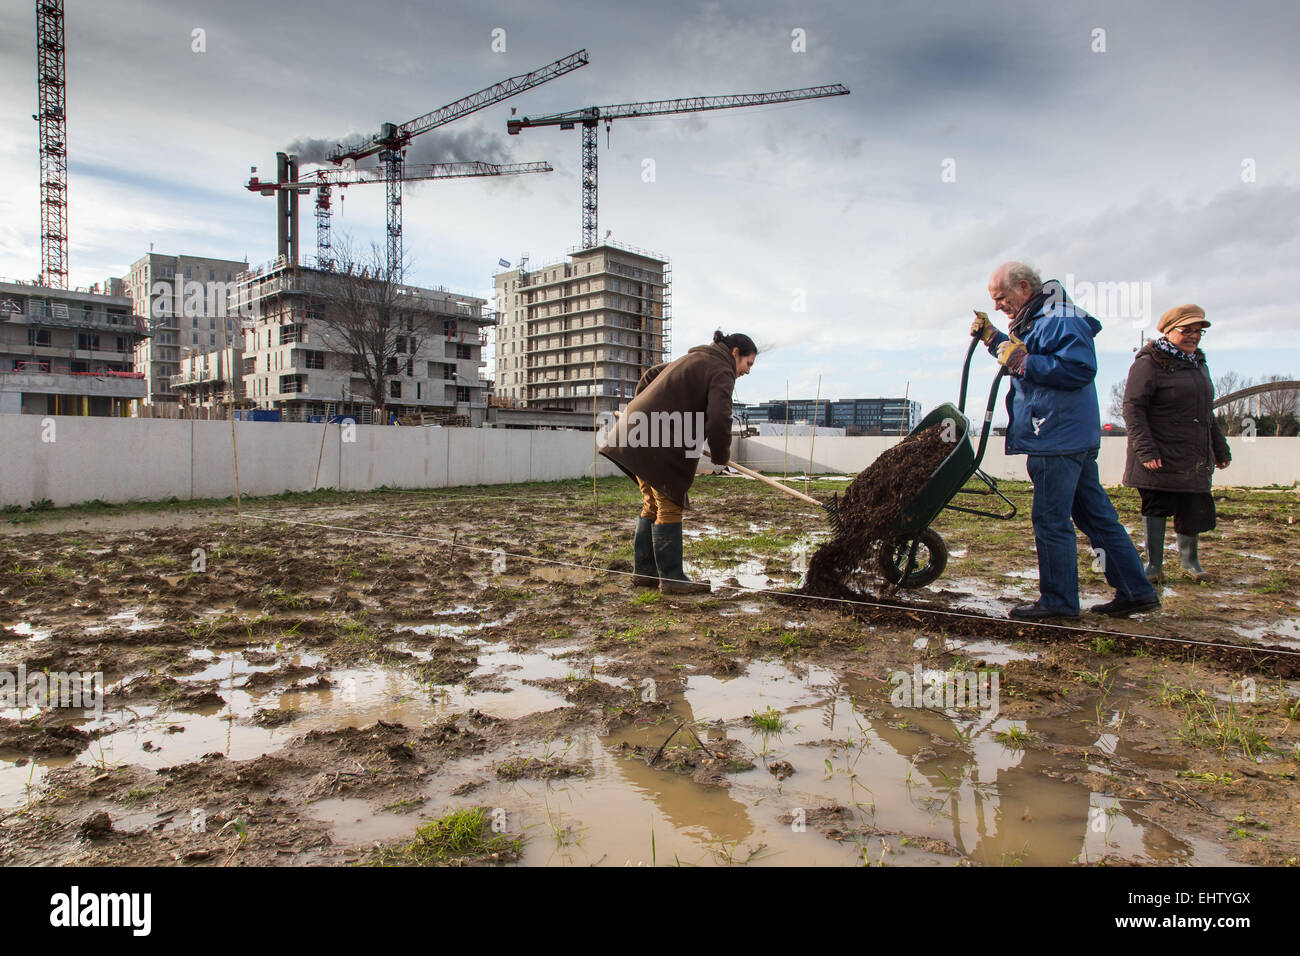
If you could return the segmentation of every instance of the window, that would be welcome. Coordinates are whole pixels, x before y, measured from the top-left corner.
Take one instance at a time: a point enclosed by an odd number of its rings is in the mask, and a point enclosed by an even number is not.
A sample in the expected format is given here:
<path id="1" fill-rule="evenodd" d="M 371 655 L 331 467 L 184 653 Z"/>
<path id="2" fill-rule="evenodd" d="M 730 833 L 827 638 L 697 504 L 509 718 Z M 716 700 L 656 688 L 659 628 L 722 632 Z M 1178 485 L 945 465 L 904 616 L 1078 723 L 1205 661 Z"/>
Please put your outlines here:
<path id="1" fill-rule="evenodd" d="M 215 333 L 209 333 L 209 342 L 210 346 L 215 347 L 216 343 L 216 338 Z"/>
<path id="2" fill-rule="evenodd" d="M 456 401 L 459 403 L 468 403 L 470 400 L 470 390 L 468 387 L 458 386 L 456 390 Z"/>
<path id="3" fill-rule="evenodd" d="M 50 331 L 47 329 L 41 329 L 28 327 L 28 344 L 38 346 L 48 346 L 51 344 Z"/>
<path id="4" fill-rule="evenodd" d="M 321 351 L 313 351 L 309 350 L 304 352 L 305 360 L 305 367 L 309 369 L 325 369 L 325 353 Z"/>
<path id="5" fill-rule="evenodd" d="M 397 375 L 398 373 L 397 359 L 394 357 L 390 357 L 387 361 L 385 368 L 385 373 L 389 375 Z"/>
<path id="6" fill-rule="evenodd" d="M 471 359 L 472 357 L 471 346 L 462 344 L 458 344 L 456 347 L 456 359 Z"/>
<path id="7" fill-rule="evenodd" d="M 80 349 L 99 349 L 99 335 L 96 333 L 78 333 L 78 343 L 77 347 Z"/>
<path id="8" fill-rule="evenodd" d="M 401 384 L 400 380 L 393 379 L 395 380 L 390 381 L 390 397 L 397 398 L 401 398 Z"/>

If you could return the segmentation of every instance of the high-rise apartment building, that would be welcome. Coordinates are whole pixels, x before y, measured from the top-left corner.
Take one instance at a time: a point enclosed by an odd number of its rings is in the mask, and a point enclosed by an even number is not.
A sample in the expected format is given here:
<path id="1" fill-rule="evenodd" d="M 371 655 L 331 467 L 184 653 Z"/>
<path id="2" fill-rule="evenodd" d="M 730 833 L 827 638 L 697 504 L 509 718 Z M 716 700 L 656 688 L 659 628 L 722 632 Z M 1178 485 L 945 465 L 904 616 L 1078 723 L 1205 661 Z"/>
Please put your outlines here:
<path id="1" fill-rule="evenodd" d="M 129 274 L 121 278 L 122 289 L 132 300 L 135 312 L 148 318 L 152 335 L 138 345 L 134 366 L 146 376 L 146 404 L 177 403 L 179 396 L 171 384 L 172 378 L 181 374 L 181 363 L 186 357 L 217 350 L 225 346 L 242 347 L 239 318 L 227 309 L 228 297 L 239 277 L 248 267 L 247 262 L 194 256 L 178 256 L 151 252 L 132 264 Z"/>
<path id="2" fill-rule="evenodd" d="M 497 311 L 494 391 L 498 401 L 534 408 L 584 412 L 615 411 L 632 398 L 638 379 L 645 370 L 667 360 L 671 349 L 670 266 L 665 257 L 609 242 L 596 247 L 570 252 L 566 259 L 535 268 L 522 262 L 520 267 L 494 276 Z"/>

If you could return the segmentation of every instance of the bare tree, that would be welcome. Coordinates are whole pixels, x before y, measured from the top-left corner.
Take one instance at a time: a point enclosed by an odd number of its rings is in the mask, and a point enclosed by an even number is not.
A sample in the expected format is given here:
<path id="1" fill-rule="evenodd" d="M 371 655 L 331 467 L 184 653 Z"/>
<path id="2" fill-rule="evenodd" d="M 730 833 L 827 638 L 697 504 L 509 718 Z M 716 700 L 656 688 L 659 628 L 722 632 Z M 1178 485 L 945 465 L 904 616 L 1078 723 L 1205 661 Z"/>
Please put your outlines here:
<path id="1" fill-rule="evenodd" d="M 385 251 L 374 242 L 366 256 L 355 255 L 348 241 L 335 244 L 335 271 L 315 274 L 308 302 L 312 319 L 328 330 L 333 339 L 343 345 L 335 350 L 351 355 L 353 372 L 363 377 L 366 390 L 379 412 L 381 421 L 387 421 L 386 407 L 390 398 L 389 382 L 409 364 L 425 338 L 434 332 L 432 314 L 418 308 L 415 301 L 388 272 Z"/>
<path id="2" fill-rule="evenodd" d="M 1300 393 L 1293 389 L 1285 389 L 1262 392 L 1258 397 L 1258 405 L 1262 416 L 1272 419 L 1275 435 L 1281 434 L 1282 429 L 1300 410 Z M 1274 382 L 1293 381 L 1295 377 L 1288 375 L 1270 375 L 1264 378 L 1263 382 Z"/>
<path id="3" fill-rule="evenodd" d="M 1107 413 L 1108 418 L 1115 423 L 1124 423 L 1123 403 L 1127 383 L 1125 378 L 1113 383 L 1109 393 L 1110 400 Z"/>
<path id="4" fill-rule="evenodd" d="M 1239 398 L 1224 404 L 1215 410 L 1221 430 L 1227 435 L 1240 435 L 1242 428 L 1242 422 L 1248 413 L 1250 398 Z M 1251 381 L 1230 370 L 1218 377 L 1214 382 L 1216 400 L 1251 386 Z"/>

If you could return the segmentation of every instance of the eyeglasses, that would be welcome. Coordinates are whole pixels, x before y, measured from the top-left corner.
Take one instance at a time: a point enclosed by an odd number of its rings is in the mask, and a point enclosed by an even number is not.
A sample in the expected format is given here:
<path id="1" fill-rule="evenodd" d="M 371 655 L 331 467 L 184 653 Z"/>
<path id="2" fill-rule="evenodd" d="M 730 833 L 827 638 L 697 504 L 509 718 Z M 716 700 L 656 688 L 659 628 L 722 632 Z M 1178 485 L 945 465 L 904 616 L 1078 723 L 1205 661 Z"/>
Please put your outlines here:
<path id="1" fill-rule="evenodd" d="M 1182 335 L 1187 336 L 1203 336 L 1208 334 L 1208 330 L 1200 327 L 1188 328 L 1185 327 L 1174 330 Z"/>

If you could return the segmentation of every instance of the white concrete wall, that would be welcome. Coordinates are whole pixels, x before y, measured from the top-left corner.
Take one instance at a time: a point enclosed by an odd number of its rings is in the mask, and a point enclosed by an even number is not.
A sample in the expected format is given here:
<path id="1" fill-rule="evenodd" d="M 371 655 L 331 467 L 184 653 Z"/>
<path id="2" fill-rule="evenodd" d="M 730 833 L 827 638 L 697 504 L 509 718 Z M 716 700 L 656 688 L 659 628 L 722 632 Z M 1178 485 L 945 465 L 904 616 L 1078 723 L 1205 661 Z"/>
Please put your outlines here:
<path id="1" fill-rule="evenodd" d="M 301 423 L 235 422 L 240 494 L 258 496 L 313 489 L 320 464 L 319 487 L 361 491 L 380 487 L 423 488 L 583 478 L 592 474 L 593 438 L 592 433 L 505 429 L 354 426 L 354 441 L 344 441 L 343 426 Z M 0 422 L 0 506 L 25 505 L 48 498 L 58 507 L 99 499 L 106 502 L 227 497 L 234 494 L 234 466 L 230 422 L 2 414 Z M 596 469 L 599 477 L 622 473 L 602 457 Z"/>
<path id="2" fill-rule="evenodd" d="M 809 470 L 810 446 L 812 457 L 810 473 L 854 474 L 864 469 L 886 449 L 900 440 L 892 437 L 815 437 L 791 436 L 788 442 L 782 437 L 757 437 L 740 440 L 736 456 L 738 462 L 769 473 L 782 471 L 787 465 L 792 475 Z M 1271 485 L 1291 486 L 1300 480 L 1300 438 L 1261 437 L 1251 440 L 1236 437 L 1228 439 L 1234 460 L 1228 469 L 1216 472 L 1215 486 L 1261 487 Z M 1001 479 L 1027 480 L 1024 456 L 1005 456 L 1003 437 L 991 436 L 981 467 L 990 476 Z M 1122 480 L 1126 449 L 1125 437 L 1103 438 L 1098 462 L 1102 484 L 1119 485 Z"/>

